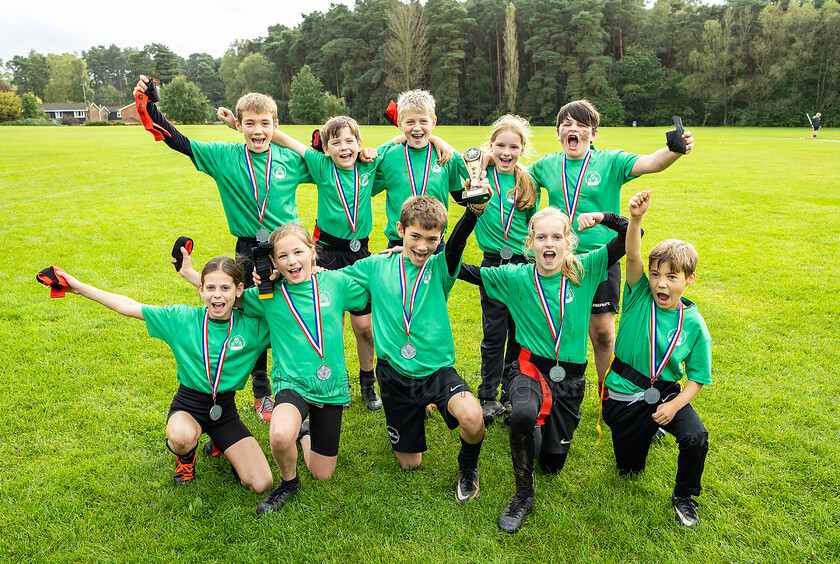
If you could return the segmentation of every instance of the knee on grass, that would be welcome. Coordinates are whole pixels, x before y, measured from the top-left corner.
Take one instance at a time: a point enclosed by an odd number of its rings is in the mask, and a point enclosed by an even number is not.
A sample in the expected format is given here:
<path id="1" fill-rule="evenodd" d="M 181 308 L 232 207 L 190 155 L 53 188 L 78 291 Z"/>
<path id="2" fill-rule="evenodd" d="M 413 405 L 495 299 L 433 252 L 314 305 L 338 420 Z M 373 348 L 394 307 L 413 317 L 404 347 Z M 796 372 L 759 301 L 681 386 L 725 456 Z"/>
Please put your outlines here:
<path id="1" fill-rule="evenodd" d="M 422 459 L 422 453 L 405 453 L 395 452 L 396 458 L 402 469 L 407 470 L 412 470 L 420 466 Z"/>

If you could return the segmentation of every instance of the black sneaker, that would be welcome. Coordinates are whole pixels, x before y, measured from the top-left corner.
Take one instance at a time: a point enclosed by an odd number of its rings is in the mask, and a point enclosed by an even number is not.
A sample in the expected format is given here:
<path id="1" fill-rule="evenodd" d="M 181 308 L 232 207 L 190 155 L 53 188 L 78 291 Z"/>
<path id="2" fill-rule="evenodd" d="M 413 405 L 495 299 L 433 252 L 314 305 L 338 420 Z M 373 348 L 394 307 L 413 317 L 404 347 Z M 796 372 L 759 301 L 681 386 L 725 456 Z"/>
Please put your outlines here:
<path id="1" fill-rule="evenodd" d="M 666 437 L 666 433 L 665 430 L 660 427 L 661 428 L 658 428 L 651 440 L 652 444 L 659 444 Z"/>
<path id="2" fill-rule="evenodd" d="M 493 400 L 480 400 L 484 422 L 485 427 L 489 426 L 497 416 L 501 415 L 505 411 L 503 406 L 499 401 Z"/>
<path id="3" fill-rule="evenodd" d="M 305 436 L 310 434 L 310 419 L 305 419 L 301 424 L 297 438 L 298 443 Z"/>
<path id="4" fill-rule="evenodd" d="M 287 501 L 299 491 L 300 487 L 300 479 L 291 482 L 281 481 L 281 484 L 268 495 L 264 500 L 260 502 L 256 510 L 257 514 L 264 514 L 280 510 Z"/>
<path id="5" fill-rule="evenodd" d="M 382 408 L 382 403 L 377 393 L 373 384 L 360 387 L 360 392 L 361 396 L 370 411 L 376 412 Z"/>
<path id="6" fill-rule="evenodd" d="M 195 481 L 195 465 L 196 453 L 194 449 L 188 455 L 175 455 L 178 462 L 175 470 L 174 479 L 174 486 L 185 486 L 193 484 Z"/>
<path id="7" fill-rule="evenodd" d="M 456 500 L 461 504 L 465 504 L 480 495 L 479 478 L 478 467 L 464 468 L 459 470 L 458 481 L 455 492 Z"/>
<path id="8" fill-rule="evenodd" d="M 691 496 L 683 497 L 678 497 L 674 496 L 672 500 L 676 515 L 677 522 L 686 527 L 692 527 L 697 525 L 699 521 L 699 518 L 696 511 L 698 504 Z"/>
<path id="9" fill-rule="evenodd" d="M 508 505 L 499 516 L 498 523 L 499 528 L 508 533 L 514 533 L 521 527 L 525 517 L 533 508 L 535 501 L 534 495 L 516 493 Z"/>

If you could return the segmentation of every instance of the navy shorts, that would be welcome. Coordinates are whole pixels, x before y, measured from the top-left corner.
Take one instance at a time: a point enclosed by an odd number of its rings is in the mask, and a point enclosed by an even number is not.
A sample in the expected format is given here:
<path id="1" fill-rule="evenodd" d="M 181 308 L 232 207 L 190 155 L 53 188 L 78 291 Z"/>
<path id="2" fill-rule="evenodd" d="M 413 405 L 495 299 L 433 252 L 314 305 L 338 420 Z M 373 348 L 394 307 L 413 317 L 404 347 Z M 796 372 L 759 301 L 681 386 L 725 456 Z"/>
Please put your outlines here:
<path id="1" fill-rule="evenodd" d="M 309 414 L 310 418 L 311 451 L 324 456 L 337 456 L 339 448 L 341 423 L 343 410 L 343 406 L 339 404 L 325 404 L 321 406 L 310 404 L 304 397 L 294 390 L 287 388 L 278 391 L 275 397 L 275 407 L 279 404 L 290 404 L 297 408 L 303 422 Z"/>
<path id="2" fill-rule="evenodd" d="M 435 404 L 449 429 L 455 429 L 459 424 L 458 420 L 448 412 L 447 407 L 450 398 L 458 394 L 472 394 L 470 387 L 453 367 L 444 367 L 424 378 L 409 378 L 396 371 L 386 360 L 378 359 L 376 369 L 389 437 L 394 451 L 408 453 L 420 453 L 427 449 L 425 437 L 425 407 L 431 403 Z"/>
<path id="3" fill-rule="evenodd" d="M 213 405 L 212 395 L 207 393 L 194 390 L 183 385 L 180 385 L 171 403 L 167 421 L 178 411 L 183 411 L 193 417 L 200 426 L 203 433 L 208 434 L 217 449 L 223 452 L 228 448 L 245 438 L 253 436 L 241 420 L 235 404 L 235 390 L 217 394 L 216 404 L 222 407 L 222 416 L 214 422 L 210 417 L 209 412 Z"/>

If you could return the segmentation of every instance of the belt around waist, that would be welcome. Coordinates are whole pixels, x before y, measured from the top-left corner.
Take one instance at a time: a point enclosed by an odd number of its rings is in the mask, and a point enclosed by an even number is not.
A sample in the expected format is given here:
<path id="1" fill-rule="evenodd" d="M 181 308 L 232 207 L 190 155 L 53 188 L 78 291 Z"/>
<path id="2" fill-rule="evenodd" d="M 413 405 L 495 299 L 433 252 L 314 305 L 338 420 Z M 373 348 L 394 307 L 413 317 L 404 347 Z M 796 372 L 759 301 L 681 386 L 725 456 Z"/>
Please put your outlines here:
<path id="1" fill-rule="evenodd" d="M 524 360 L 532 364 L 543 374 L 548 374 L 552 367 L 559 364 L 566 371 L 566 378 L 570 378 L 583 377 L 587 364 L 586 362 L 582 363 L 575 363 L 563 361 L 558 361 L 554 359 L 540 356 L 533 353 L 524 347 L 522 347 L 519 360 Z"/>
<path id="2" fill-rule="evenodd" d="M 351 250 L 350 245 L 352 239 L 345 239 L 334 236 L 320 229 L 320 228 L 317 224 L 313 232 L 313 240 L 316 242 L 321 242 L 336 250 L 344 250 L 349 251 Z M 369 236 L 358 240 L 361 246 L 360 249 L 367 248 L 369 240 Z"/>

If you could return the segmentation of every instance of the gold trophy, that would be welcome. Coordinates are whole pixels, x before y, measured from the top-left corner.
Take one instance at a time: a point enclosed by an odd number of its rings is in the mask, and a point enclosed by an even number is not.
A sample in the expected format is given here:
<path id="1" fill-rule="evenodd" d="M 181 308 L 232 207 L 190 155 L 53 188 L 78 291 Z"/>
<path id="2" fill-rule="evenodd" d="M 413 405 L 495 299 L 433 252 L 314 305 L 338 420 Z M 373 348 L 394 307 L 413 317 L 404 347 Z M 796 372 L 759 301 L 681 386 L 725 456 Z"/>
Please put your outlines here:
<path id="1" fill-rule="evenodd" d="M 481 169 L 482 151 L 477 147 L 469 147 L 463 154 L 463 158 L 469 175 L 470 183 L 470 187 L 462 191 L 461 198 L 465 203 L 476 204 L 480 204 L 487 201 L 491 198 L 492 194 L 488 187 L 483 187 L 479 186 L 482 171 Z"/>

